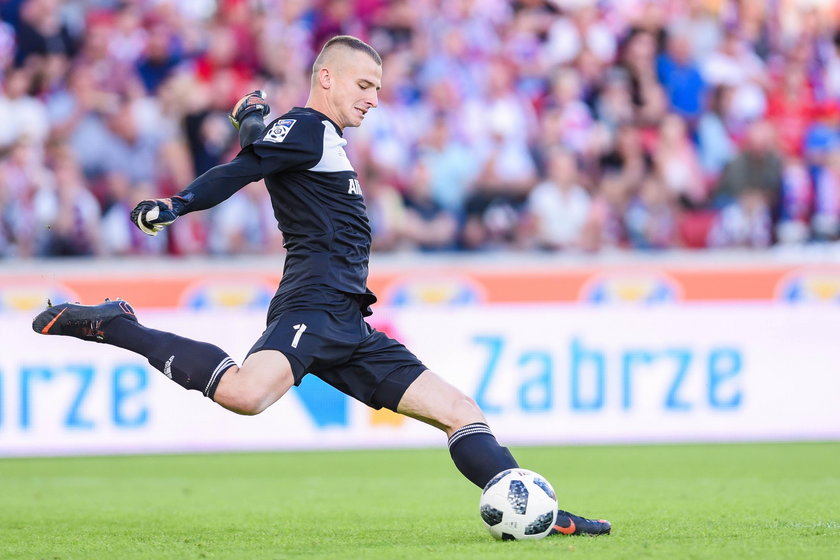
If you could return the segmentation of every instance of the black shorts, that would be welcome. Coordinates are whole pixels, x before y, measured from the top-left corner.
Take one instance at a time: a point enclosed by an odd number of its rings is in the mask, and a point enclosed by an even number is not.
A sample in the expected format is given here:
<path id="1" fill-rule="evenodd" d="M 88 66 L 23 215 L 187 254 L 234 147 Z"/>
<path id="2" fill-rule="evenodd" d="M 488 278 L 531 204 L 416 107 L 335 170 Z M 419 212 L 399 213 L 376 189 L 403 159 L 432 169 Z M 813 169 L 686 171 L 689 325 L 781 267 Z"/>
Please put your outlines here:
<path id="1" fill-rule="evenodd" d="M 305 374 L 311 373 L 342 392 L 376 409 L 384 407 L 395 411 L 405 391 L 426 368 L 403 344 L 372 328 L 363 318 L 359 296 L 319 287 L 276 296 L 270 308 L 267 328 L 251 349 L 249 355 L 260 350 L 272 349 L 280 351 L 289 359 L 297 386 Z"/>

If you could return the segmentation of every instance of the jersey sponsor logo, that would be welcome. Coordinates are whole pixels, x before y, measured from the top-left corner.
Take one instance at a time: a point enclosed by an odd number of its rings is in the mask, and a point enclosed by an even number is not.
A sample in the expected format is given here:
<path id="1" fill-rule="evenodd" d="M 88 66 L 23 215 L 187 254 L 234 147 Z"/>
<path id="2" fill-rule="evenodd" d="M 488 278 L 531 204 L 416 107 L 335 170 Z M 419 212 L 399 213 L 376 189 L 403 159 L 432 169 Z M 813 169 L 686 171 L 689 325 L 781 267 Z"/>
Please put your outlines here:
<path id="1" fill-rule="evenodd" d="M 349 178 L 349 183 L 348 194 L 355 195 L 362 195 L 361 187 L 359 181 L 354 178 Z"/>
<path id="2" fill-rule="evenodd" d="M 276 122 L 275 123 L 265 136 L 263 140 L 278 143 L 283 142 L 293 125 L 296 123 L 296 119 L 284 119 Z"/>

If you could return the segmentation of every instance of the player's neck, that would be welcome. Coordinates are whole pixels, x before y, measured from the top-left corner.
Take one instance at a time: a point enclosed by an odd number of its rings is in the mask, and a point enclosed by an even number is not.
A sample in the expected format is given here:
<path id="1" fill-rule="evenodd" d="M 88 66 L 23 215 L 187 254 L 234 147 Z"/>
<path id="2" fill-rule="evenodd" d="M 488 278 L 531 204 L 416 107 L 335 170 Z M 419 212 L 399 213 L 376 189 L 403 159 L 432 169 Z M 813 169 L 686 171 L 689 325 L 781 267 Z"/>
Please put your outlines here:
<path id="1" fill-rule="evenodd" d="M 335 112 L 326 100 L 320 99 L 316 96 L 310 95 L 304 107 L 315 110 L 323 114 L 327 117 L 343 132 L 344 127 L 340 125 Z"/>

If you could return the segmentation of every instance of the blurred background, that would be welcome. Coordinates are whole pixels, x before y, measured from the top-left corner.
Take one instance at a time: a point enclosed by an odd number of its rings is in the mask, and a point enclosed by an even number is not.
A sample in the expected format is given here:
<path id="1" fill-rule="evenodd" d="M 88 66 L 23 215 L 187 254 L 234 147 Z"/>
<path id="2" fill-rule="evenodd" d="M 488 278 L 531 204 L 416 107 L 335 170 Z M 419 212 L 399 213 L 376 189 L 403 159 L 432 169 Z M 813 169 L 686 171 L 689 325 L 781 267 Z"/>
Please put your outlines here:
<path id="1" fill-rule="evenodd" d="M 164 243 L 143 237 L 125 218 L 138 199 L 171 195 L 210 167 L 233 158 L 239 145 L 225 115 L 239 96 L 258 87 L 268 92 L 273 118 L 306 100 L 311 62 L 327 38 L 352 33 L 372 43 L 385 58 L 380 106 L 359 130 L 348 131 L 350 154 L 367 195 L 378 252 L 479 251 L 500 250 L 591 253 L 614 248 L 638 250 L 738 247 L 754 249 L 836 241 L 840 231 L 840 6 L 829 0 L 692 0 L 688 1 L 502 0 L 260 0 L 120 1 L 1 0 L 0 5 L 0 158 L 0 256 L 7 258 L 73 256 L 276 254 L 282 245 L 260 186 L 246 189 L 223 207 L 177 221 Z"/>
<path id="2" fill-rule="evenodd" d="M 154 326 L 217 342 L 239 360 L 258 335 L 282 268 L 282 240 L 262 185 L 253 183 L 213 210 L 184 216 L 154 239 L 131 226 L 127 215 L 139 199 L 172 195 L 209 168 L 234 158 L 239 145 L 226 113 L 243 93 L 264 88 L 275 117 L 306 101 L 312 61 L 326 39 L 350 33 L 370 42 L 384 57 L 381 100 L 360 129 L 347 129 L 348 149 L 365 195 L 374 232 L 371 286 L 381 297 L 374 323 L 405 341 L 428 363 L 476 398 L 508 441 L 530 443 L 784 439 L 840 439 L 836 302 L 840 297 L 840 5 L 833 0 L 125 0 L 0 0 L 0 340 L 0 453 L 233 448 L 427 444 L 438 439 L 387 414 L 362 410 L 316 380 L 306 381 L 278 414 L 298 431 L 277 434 L 278 419 L 232 419 L 168 384 L 139 357 L 74 341 L 37 339 L 27 324 L 46 299 L 91 302 L 123 296 Z M 172 430 L 183 411 L 214 434 Z M 587 427 L 570 434 L 556 429 L 569 419 L 585 418 Z"/>

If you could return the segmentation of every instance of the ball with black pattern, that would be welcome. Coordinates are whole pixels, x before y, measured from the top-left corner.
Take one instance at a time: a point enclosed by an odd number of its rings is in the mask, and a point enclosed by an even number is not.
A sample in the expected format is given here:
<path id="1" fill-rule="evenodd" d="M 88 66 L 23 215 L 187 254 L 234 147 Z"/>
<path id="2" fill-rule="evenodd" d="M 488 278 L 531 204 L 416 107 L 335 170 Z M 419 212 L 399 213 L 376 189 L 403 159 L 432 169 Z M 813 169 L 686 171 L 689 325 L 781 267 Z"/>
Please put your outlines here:
<path id="1" fill-rule="evenodd" d="M 548 535 L 555 520 L 557 512 L 557 501 L 555 492 L 546 479 L 537 473 L 526 469 L 516 468 L 503 471 L 492 478 L 483 489 L 480 501 L 480 515 L 488 531 L 496 538 L 502 540 L 540 539 Z"/>

